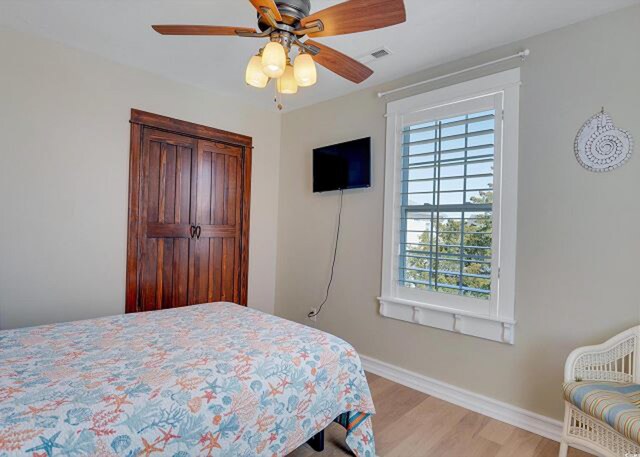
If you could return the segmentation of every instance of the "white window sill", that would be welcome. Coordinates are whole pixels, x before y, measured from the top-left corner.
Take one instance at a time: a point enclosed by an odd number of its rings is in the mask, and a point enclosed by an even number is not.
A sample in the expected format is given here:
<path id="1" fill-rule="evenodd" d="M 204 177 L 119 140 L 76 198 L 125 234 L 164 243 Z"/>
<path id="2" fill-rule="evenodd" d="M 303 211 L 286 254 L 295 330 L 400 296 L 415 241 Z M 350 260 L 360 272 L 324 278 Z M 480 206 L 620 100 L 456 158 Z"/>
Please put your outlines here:
<path id="1" fill-rule="evenodd" d="M 401 299 L 386 297 L 379 297 L 380 307 L 380 314 L 385 317 L 401 320 L 472 336 L 508 344 L 514 344 L 514 329 L 516 321 L 508 319 L 488 316 Z"/>

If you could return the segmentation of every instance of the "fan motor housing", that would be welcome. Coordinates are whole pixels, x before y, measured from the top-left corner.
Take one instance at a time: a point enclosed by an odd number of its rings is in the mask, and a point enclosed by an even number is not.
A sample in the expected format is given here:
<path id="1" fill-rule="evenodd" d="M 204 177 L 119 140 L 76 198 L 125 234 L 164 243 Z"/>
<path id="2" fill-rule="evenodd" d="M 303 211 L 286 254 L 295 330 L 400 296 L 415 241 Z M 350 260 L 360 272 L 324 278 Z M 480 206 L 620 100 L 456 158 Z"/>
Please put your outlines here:
<path id="1" fill-rule="evenodd" d="M 306 17 L 310 14 L 311 6 L 310 0 L 276 0 L 275 2 L 283 19 L 283 23 L 292 26 L 296 25 L 302 18 Z M 263 31 L 268 29 L 269 25 L 258 15 L 258 22 L 259 28 Z"/>

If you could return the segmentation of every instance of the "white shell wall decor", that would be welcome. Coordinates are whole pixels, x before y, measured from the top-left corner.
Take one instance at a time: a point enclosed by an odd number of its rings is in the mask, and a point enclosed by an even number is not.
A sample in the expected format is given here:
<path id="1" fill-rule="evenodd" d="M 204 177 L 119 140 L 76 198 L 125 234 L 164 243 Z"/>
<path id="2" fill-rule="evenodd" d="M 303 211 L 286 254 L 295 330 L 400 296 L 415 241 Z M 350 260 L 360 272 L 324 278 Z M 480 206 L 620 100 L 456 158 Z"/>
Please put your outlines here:
<path id="1" fill-rule="evenodd" d="M 583 167 L 592 172 L 607 172 L 623 165 L 631 156 L 633 149 L 633 139 L 630 133 L 624 130 L 616 128 L 610 115 L 603 110 L 587 120 L 578 133 L 574 144 L 576 158 Z"/>

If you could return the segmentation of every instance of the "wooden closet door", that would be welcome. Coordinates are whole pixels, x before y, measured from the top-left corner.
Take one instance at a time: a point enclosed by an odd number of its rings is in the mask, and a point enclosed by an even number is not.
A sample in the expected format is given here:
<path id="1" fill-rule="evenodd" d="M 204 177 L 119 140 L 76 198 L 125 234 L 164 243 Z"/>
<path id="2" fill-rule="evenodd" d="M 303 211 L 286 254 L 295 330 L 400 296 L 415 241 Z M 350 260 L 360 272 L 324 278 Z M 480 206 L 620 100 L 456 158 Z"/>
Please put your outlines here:
<path id="1" fill-rule="evenodd" d="M 160 115 L 131 109 L 131 151 L 130 160 L 126 290 L 126 313 L 177 307 L 224 300 L 247 306 L 247 301 L 252 139 L 247 136 Z"/>
<path id="2" fill-rule="evenodd" d="M 240 302 L 241 261 L 242 223 L 242 191 L 243 177 L 242 148 L 218 143 L 200 140 L 198 144 L 197 161 L 197 172 L 196 223 L 198 227 L 198 236 L 195 242 L 193 272 L 193 285 L 190 298 L 190 303 L 205 303 L 217 301 L 225 301 Z"/>
<path id="3" fill-rule="evenodd" d="M 142 146 L 141 229 L 138 310 L 145 311 L 189 305 L 189 292 L 192 287 L 189 264 L 190 252 L 193 248 L 192 231 L 192 223 L 195 219 L 195 205 L 197 153 L 197 140 L 187 137 L 151 129 L 145 127 Z"/>

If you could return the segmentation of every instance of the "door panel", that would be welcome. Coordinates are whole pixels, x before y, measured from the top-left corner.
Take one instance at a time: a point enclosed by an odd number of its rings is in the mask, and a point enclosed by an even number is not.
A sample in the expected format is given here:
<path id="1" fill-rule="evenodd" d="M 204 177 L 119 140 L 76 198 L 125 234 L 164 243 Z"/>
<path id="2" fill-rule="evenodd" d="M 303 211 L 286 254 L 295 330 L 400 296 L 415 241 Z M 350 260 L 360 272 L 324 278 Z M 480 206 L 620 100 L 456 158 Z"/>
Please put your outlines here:
<path id="1" fill-rule="evenodd" d="M 222 265 L 221 282 L 221 300 L 226 301 L 237 301 L 237 286 L 239 275 L 239 269 L 236 268 L 236 263 L 239 259 L 239 242 L 237 238 L 231 238 L 227 237 L 222 239 L 222 257 L 221 261 Z"/>
<path id="2" fill-rule="evenodd" d="M 200 237 L 196 240 L 195 257 L 195 288 L 192 299 L 194 303 L 203 303 L 215 301 L 228 301 L 239 302 L 241 223 L 240 224 L 242 172 L 241 158 L 242 148 L 204 141 L 198 141 L 198 181 L 196 211 L 196 223 L 200 228 Z"/>
<path id="3" fill-rule="evenodd" d="M 191 202 L 194 201 L 197 151 L 197 141 L 190 138 L 145 128 L 142 150 L 143 175 L 142 184 L 142 223 L 143 237 L 141 249 L 141 263 L 139 309 L 146 311 L 187 305 L 189 288 L 188 260 L 191 241 L 191 223 L 195 210 Z"/>
<path id="4" fill-rule="evenodd" d="M 252 141 L 250 137 L 132 109 L 127 269 L 126 312 L 133 312 L 169 308 L 225 300 L 246 305 L 248 260 L 249 203 Z"/>

